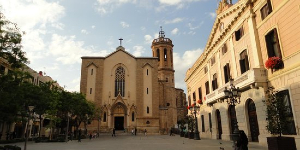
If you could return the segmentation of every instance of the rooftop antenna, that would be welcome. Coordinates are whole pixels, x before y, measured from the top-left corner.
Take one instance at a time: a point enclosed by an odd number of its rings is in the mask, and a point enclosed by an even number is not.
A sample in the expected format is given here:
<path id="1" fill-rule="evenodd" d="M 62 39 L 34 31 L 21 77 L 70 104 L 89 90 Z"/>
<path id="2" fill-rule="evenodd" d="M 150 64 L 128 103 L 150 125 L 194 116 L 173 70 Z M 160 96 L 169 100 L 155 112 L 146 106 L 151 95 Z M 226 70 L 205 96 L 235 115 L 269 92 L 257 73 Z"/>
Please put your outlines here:
<path id="1" fill-rule="evenodd" d="M 124 39 L 120 38 L 119 41 L 120 39 L 120 46 L 122 46 L 122 40 Z"/>

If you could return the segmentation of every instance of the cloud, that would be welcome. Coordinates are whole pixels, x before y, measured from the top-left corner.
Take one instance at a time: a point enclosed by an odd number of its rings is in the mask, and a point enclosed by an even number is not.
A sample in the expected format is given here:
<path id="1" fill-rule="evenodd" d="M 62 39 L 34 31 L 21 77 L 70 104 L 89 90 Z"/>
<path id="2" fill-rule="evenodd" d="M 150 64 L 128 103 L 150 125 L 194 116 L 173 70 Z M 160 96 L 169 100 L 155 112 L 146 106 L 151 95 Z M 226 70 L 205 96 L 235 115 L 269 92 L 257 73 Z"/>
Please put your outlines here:
<path id="1" fill-rule="evenodd" d="M 191 67 L 200 56 L 203 51 L 203 49 L 197 48 L 199 49 L 189 50 L 185 51 L 183 55 L 181 57 L 179 53 L 173 53 L 174 66 L 175 72 L 176 81 L 175 82 L 176 87 L 179 88 L 186 89 L 186 85 L 184 81 L 185 77 L 185 74 L 187 70 Z M 183 62 L 185 63 L 182 63 Z"/>
<path id="2" fill-rule="evenodd" d="M 150 35 L 146 35 L 144 36 L 145 42 L 145 43 L 150 44 L 152 43 L 153 39 L 154 38 Z"/>
<path id="3" fill-rule="evenodd" d="M 212 12 L 208 13 L 211 18 L 211 19 L 215 19 L 216 17 L 216 13 L 215 12 Z"/>
<path id="4" fill-rule="evenodd" d="M 81 33 L 85 34 L 89 34 L 89 32 L 87 30 L 83 29 L 82 28 Z"/>
<path id="5" fill-rule="evenodd" d="M 91 28 L 93 29 L 97 26 L 94 25 L 92 25 Z"/>
<path id="6" fill-rule="evenodd" d="M 142 46 L 134 46 L 133 49 L 133 55 L 137 57 L 142 56 L 142 55 L 145 51 L 146 49 Z"/>
<path id="7" fill-rule="evenodd" d="M 176 18 L 172 20 L 167 20 L 166 19 L 165 24 L 171 24 L 178 23 L 183 21 L 183 18 Z"/>
<path id="8" fill-rule="evenodd" d="M 158 1 L 162 4 L 171 5 L 177 5 L 182 2 L 180 1 L 182 0 L 160 0 Z"/>
<path id="9" fill-rule="evenodd" d="M 123 22 L 120 22 L 121 26 L 124 28 L 128 28 L 129 26 L 129 24 L 125 22 L 121 21 Z"/>
<path id="10" fill-rule="evenodd" d="M 127 3 L 131 3 L 135 4 L 137 0 L 97 0 L 97 3 L 95 5 L 96 9 L 101 15 L 105 15 L 105 14 L 113 12 L 114 10 L 118 8 L 122 5 Z"/>
<path id="11" fill-rule="evenodd" d="M 56 57 L 56 61 L 60 62 L 63 64 L 76 64 L 81 63 L 81 61 L 80 57 L 85 56 L 106 56 L 108 53 L 108 51 L 104 50 L 101 51 L 97 50 L 97 53 L 94 47 L 85 47 L 83 41 L 76 41 L 76 37 L 74 36 L 61 36 L 53 33 L 52 37 L 51 42 L 49 46 L 49 53 L 54 56 Z"/>
<path id="12" fill-rule="evenodd" d="M 177 34 L 179 30 L 180 29 L 176 28 L 172 30 L 171 33 L 173 35 L 177 35 Z"/>

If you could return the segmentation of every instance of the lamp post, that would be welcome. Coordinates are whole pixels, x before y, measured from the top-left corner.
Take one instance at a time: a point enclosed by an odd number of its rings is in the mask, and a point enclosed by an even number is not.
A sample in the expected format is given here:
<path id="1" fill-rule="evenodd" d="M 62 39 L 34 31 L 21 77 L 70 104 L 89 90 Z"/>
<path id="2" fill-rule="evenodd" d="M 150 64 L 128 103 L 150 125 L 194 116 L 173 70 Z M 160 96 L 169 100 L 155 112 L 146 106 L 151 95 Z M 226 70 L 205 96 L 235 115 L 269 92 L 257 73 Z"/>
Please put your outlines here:
<path id="1" fill-rule="evenodd" d="M 200 106 L 197 106 L 196 104 L 196 100 L 194 100 L 194 104 L 189 108 L 193 111 L 195 119 L 195 129 L 194 136 L 194 140 L 200 140 L 200 137 L 198 129 L 198 123 L 196 114 L 199 109 L 200 111 Z"/>
<path id="2" fill-rule="evenodd" d="M 232 81 L 233 81 L 231 78 L 230 83 L 231 81 L 230 87 L 228 90 L 226 86 L 224 91 L 225 97 L 226 100 L 227 98 L 226 102 L 230 105 L 234 107 L 235 107 L 237 103 L 238 105 L 240 102 L 241 92 L 237 86 L 237 88 L 233 85 Z M 234 130 L 231 136 L 231 137 L 234 142 L 234 147 L 236 147 L 236 143 L 239 137 L 239 131 L 238 124 L 237 120 L 235 121 L 234 122 Z"/>
<path id="3" fill-rule="evenodd" d="M 29 123 L 30 119 L 29 119 L 31 116 L 31 114 L 34 108 L 34 106 L 28 106 L 28 109 L 29 115 L 27 119 L 26 134 L 25 142 L 24 146 L 24 150 L 26 150 L 27 146 L 27 144 L 29 133 L 28 129 L 29 125 Z"/>
<path id="4" fill-rule="evenodd" d="M 71 115 L 72 114 L 68 112 L 67 115 L 67 123 L 66 134 L 65 141 L 68 142 L 68 134 L 69 130 L 68 132 L 69 126 L 69 118 Z"/>
<path id="5" fill-rule="evenodd" d="M 99 137 L 100 133 L 100 124 L 101 118 L 102 117 L 98 116 L 98 128 L 97 137 Z"/>

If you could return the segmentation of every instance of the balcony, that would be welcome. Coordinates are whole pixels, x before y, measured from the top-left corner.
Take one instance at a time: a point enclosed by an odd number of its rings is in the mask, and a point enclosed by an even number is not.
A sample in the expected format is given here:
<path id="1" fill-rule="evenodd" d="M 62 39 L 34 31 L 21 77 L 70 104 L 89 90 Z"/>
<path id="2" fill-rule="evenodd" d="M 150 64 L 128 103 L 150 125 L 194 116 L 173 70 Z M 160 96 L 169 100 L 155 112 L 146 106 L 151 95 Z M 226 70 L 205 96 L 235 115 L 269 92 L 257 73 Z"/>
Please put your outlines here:
<path id="1" fill-rule="evenodd" d="M 234 85 L 243 91 L 244 90 L 252 86 L 252 85 L 261 86 L 263 85 L 259 83 L 265 83 L 267 80 L 267 70 L 266 70 L 263 68 L 251 68 L 253 69 L 249 70 L 240 76 L 233 80 L 233 85 Z M 207 95 L 206 96 L 206 100 L 207 104 L 209 104 L 217 102 L 218 99 L 221 99 L 225 97 L 224 91 L 225 87 L 229 88 L 230 84 L 229 82 L 215 90 L 211 93 Z"/>

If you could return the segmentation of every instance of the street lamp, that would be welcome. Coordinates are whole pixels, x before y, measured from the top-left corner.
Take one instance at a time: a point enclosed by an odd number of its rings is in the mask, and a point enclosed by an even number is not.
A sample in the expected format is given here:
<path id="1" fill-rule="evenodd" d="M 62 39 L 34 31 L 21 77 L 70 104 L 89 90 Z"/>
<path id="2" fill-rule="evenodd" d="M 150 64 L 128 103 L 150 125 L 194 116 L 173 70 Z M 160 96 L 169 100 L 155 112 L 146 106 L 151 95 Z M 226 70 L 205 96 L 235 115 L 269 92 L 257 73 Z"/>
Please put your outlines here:
<path id="1" fill-rule="evenodd" d="M 67 115 L 67 123 L 66 134 L 65 141 L 68 142 L 68 136 L 69 122 L 69 118 L 71 115 L 72 114 L 68 112 Z"/>
<path id="2" fill-rule="evenodd" d="M 195 129 L 194 136 L 194 140 L 200 140 L 200 137 L 198 129 L 198 123 L 196 113 L 198 113 L 196 112 L 200 110 L 200 106 L 198 106 L 196 105 L 196 101 L 194 98 L 194 104 L 190 107 L 191 111 L 193 108 L 194 113 L 193 111 L 195 119 Z"/>
<path id="3" fill-rule="evenodd" d="M 29 119 L 31 116 L 31 114 L 34 108 L 34 106 L 28 106 L 28 111 L 29 115 L 27 119 L 26 133 L 26 137 L 24 146 L 24 150 L 26 150 L 27 146 L 27 143 L 29 134 L 28 127 L 29 127 L 29 123 L 30 119 Z"/>
<path id="4" fill-rule="evenodd" d="M 224 92 L 225 96 L 225 100 L 226 98 L 227 100 L 226 102 L 230 105 L 234 107 L 237 105 L 235 104 L 240 104 L 241 100 L 240 102 L 241 92 L 238 87 L 236 88 L 233 84 L 231 79 L 230 83 L 231 81 L 230 87 L 228 90 L 226 86 Z M 236 119 L 234 122 L 234 130 L 232 134 L 231 133 L 231 138 L 234 142 L 234 147 L 236 147 L 236 143 L 239 137 L 239 132 L 238 123 Z"/>

